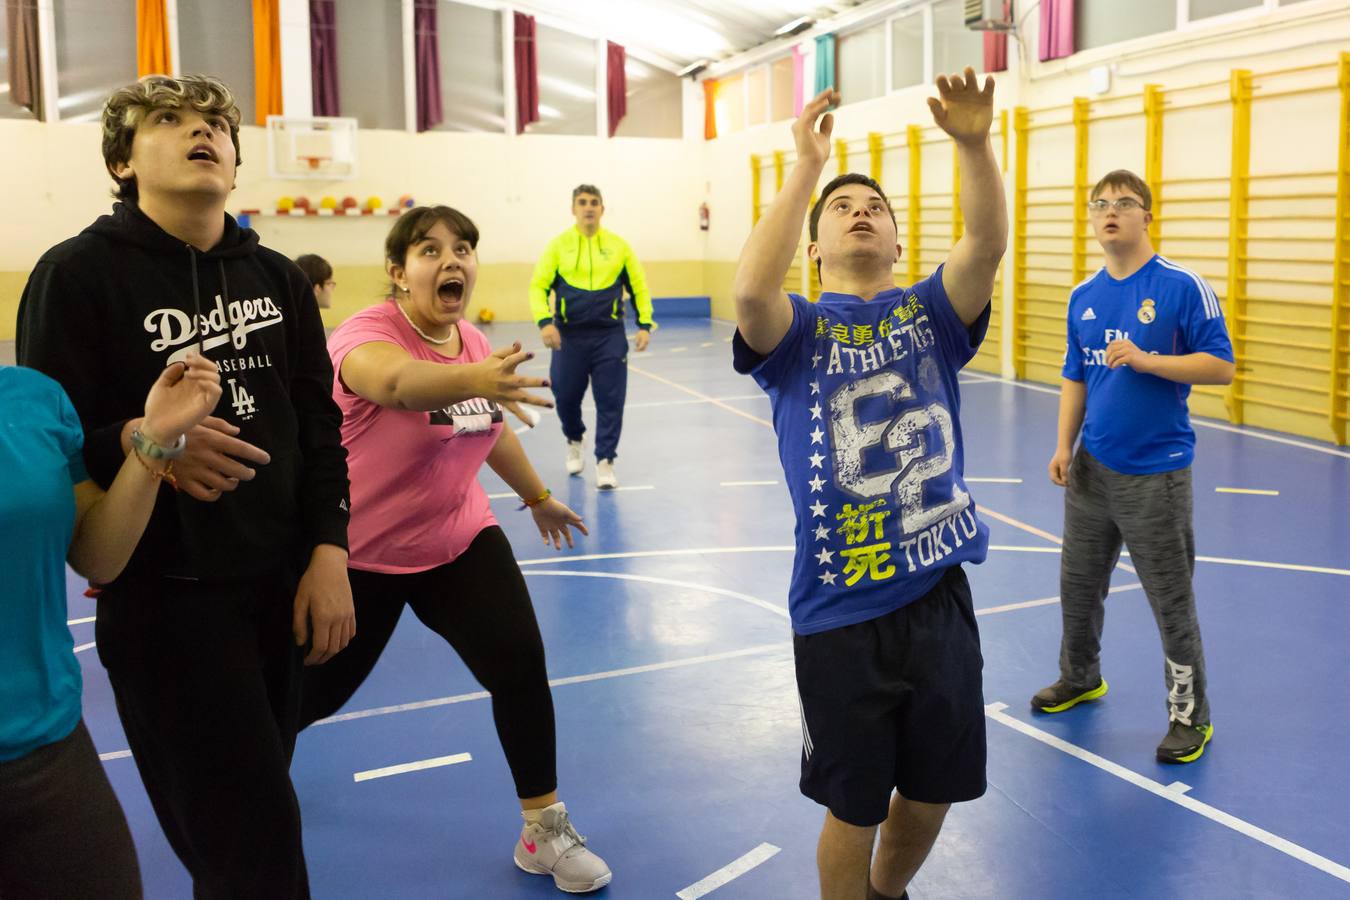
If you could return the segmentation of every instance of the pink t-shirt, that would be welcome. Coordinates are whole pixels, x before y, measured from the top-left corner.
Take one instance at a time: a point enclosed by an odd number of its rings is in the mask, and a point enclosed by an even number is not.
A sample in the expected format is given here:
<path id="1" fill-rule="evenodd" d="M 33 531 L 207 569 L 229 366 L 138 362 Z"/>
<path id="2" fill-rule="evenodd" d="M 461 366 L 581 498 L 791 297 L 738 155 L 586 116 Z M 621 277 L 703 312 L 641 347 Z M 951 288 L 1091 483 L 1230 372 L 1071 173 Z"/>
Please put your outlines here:
<path id="1" fill-rule="evenodd" d="M 427 570 L 448 563 L 464 552 L 480 531 L 496 522 L 477 474 L 497 440 L 502 427 L 502 410 L 497 404 L 481 399 L 468 400 L 434 412 L 404 411 L 380 406 L 353 393 L 335 376 L 333 396 L 343 413 L 342 440 L 348 452 L 351 504 L 349 565 L 356 569 L 386 573 L 407 573 Z M 403 348 L 415 359 L 450 365 L 478 362 L 492 353 L 487 337 L 465 320 L 458 325 L 463 350 L 456 359 L 439 355 L 417 336 L 391 299 L 352 316 L 331 335 L 327 346 L 337 374 L 348 352 L 366 342 L 388 342 Z"/>

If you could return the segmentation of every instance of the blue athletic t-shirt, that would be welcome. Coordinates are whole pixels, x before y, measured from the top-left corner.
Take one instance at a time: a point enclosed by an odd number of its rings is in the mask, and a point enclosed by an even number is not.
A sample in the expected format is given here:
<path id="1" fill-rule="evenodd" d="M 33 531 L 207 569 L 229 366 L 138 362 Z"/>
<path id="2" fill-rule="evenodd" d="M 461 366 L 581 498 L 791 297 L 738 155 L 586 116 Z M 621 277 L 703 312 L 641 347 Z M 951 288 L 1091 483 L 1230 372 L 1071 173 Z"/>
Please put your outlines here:
<path id="1" fill-rule="evenodd" d="M 754 353 L 737 333 L 733 341 L 734 367 L 751 375 L 770 397 L 780 456 L 796 517 L 794 566 L 788 595 L 793 630 L 802 635 L 821 632 L 882 616 L 927 594 L 949 566 L 985 560 L 989 530 L 978 518 L 963 481 L 963 447 L 959 417 L 958 371 L 974 356 L 988 326 L 989 307 L 970 329 L 961 322 L 942 288 L 941 270 L 910 288 L 895 288 L 866 301 L 852 295 L 824 293 L 816 304 L 792 294 L 793 322 L 786 336 L 766 358 Z"/>
<path id="2" fill-rule="evenodd" d="M 1202 351 L 1232 363 L 1234 355 L 1220 305 L 1212 288 L 1197 274 L 1157 254 L 1139 270 L 1122 280 L 1113 279 L 1104 268 L 1072 291 L 1067 312 L 1067 344 L 1062 376 L 1087 384 L 1086 408 L 1081 445 L 1108 468 L 1124 474 L 1154 474 L 1188 467 L 1193 460 L 1195 439 L 1187 404 L 1190 386 L 1122 366 L 1112 370 L 1105 363 L 1106 346 L 1115 339 L 1128 339 L 1145 352 L 1178 356 Z"/>
<path id="3" fill-rule="evenodd" d="M 65 564 L 75 520 L 73 485 L 88 479 L 82 458 L 83 432 L 74 408 L 58 383 L 33 369 L 0 365 L 0 573 L 0 748 L 0 762 L 15 759 L 70 735 L 81 717 L 81 675 L 67 623 Z"/>

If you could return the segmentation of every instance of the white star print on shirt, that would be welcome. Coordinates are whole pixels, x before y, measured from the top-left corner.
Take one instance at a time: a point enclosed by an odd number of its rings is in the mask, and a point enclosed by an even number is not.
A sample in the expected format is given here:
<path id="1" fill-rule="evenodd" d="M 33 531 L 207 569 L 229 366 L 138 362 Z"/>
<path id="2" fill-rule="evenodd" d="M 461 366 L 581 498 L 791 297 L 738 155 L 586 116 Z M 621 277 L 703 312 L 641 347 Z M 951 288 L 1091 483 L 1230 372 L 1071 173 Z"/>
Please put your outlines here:
<path id="1" fill-rule="evenodd" d="M 827 510 L 827 507 L 822 502 L 818 501 L 810 507 L 813 513 L 813 517 L 824 517 Z"/>
<path id="2" fill-rule="evenodd" d="M 809 409 L 813 419 L 820 419 L 823 409 L 818 403 Z"/>
<path id="3" fill-rule="evenodd" d="M 811 394 L 819 394 L 820 390 L 820 386 L 818 382 L 811 382 L 810 384 Z"/>
<path id="4" fill-rule="evenodd" d="M 813 368 L 818 367 L 818 363 L 823 357 L 817 352 L 812 358 L 812 362 Z"/>
<path id="5" fill-rule="evenodd" d="M 809 482 L 812 492 L 820 492 L 822 489 L 825 482 L 818 475 Z"/>
<path id="6" fill-rule="evenodd" d="M 824 457 L 817 453 L 815 453 L 809 458 L 812 468 L 822 468 Z"/>
<path id="7" fill-rule="evenodd" d="M 832 563 L 833 556 L 833 552 L 828 549 L 822 549 L 816 558 L 818 562 L 823 565 Z"/>
<path id="8" fill-rule="evenodd" d="M 813 444 L 817 444 L 822 443 L 824 434 L 822 430 L 818 426 L 810 435 Z"/>
<path id="9" fill-rule="evenodd" d="M 815 535 L 816 540 L 824 540 L 828 539 L 829 531 L 825 525 L 816 526 Z"/>
<path id="10" fill-rule="evenodd" d="M 822 583 L 828 584 L 832 586 L 834 585 L 835 578 L 837 577 L 835 573 L 828 571 L 818 576 Z"/>

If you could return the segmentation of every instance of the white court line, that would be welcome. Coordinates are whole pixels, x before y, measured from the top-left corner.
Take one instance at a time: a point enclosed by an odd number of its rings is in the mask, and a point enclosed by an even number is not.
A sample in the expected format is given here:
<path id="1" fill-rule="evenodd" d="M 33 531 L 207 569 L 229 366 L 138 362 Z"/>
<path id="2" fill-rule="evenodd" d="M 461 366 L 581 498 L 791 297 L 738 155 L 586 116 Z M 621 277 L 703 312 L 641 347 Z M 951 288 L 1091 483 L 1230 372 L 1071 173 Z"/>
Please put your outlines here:
<path id="1" fill-rule="evenodd" d="M 68 620 L 66 625 L 71 626 L 90 623 L 96 620 L 96 616 L 91 616 L 89 617 L 80 618 Z"/>
<path id="2" fill-rule="evenodd" d="M 582 675 L 551 679 L 549 685 L 554 687 L 598 681 L 652 672 L 675 669 L 776 651 L 791 649 L 791 643 L 780 642 L 718 653 Z M 314 725 L 325 725 L 395 713 L 413 711 L 490 698 L 488 691 L 478 691 L 470 693 L 350 712 L 336 715 L 316 721 Z"/>
<path id="3" fill-rule="evenodd" d="M 607 578 L 685 588 L 737 599 L 766 610 L 786 619 L 790 616 L 787 609 L 749 595 L 721 588 L 712 587 L 695 583 L 651 576 L 609 572 L 583 572 L 542 570 L 533 570 L 522 574 L 531 575 L 550 575 L 568 577 L 580 577 Z"/>
<path id="4" fill-rule="evenodd" d="M 634 485 L 630 486 L 620 486 L 612 488 L 598 489 L 598 494 L 611 493 L 621 491 L 643 491 L 656 489 L 656 485 Z"/>
<path id="5" fill-rule="evenodd" d="M 704 348 L 714 346 L 715 342 L 710 341 L 706 342 L 701 342 L 700 347 Z"/>
<path id="6" fill-rule="evenodd" d="M 518 560 L 518 566 L 568 563 L 580 561 L 737 553 L 770 552 L 794 552 L 795 548 L 789 545 L 774 546 L 723 547 L 622 552 L 602 554 L 594 554 Z M 1350 577 L 1350 569 L 1206 556 L 1196 556 L 1197 562 L 1345 576 Z M 990 544 L 989 551 L 1054 554 L 1061 553 L 1061 548 L 1057 546 L 1040 547 L 1034 546 Z M 1122 556 L 1129 557 L 1127 550 Z"/>
<path id="7" fill-rule="evenodd" d="M 682 900 L 696 900 L 714 891 L 763 863 L 780 852 L 780 847 L 766 843 L 762 843 L 753 850 L 697 882 L 676 893 L 676 897 Z"/>
<path id="8" fill-rule="evenodd" d="M 762 481 L 724 481 L 720 482 L 720 486 L 724 487 L 745 486 L 773 486 L 779 483 L 773 480 L 764 480 Z"/>
<path id="9" fill-rule="evenodd" d="M 1256 489 L 1249 489 L 1225 487 L 1215 487 L 1216 494 L 1217 493 L 1268 496 L 1278 496 L 1280 492 L 1278 490 Z"/>
<path id="10" fill-rule="evenodd" d="M 1275 435 L 1252 431 L 1222 423 L 1192 419 L 1193 425 L 1275 443 L 1296 447 L 1343 458 L 1350 459 L 1350 452 Z M 1027 390 L 1059 396 L 1060 390 L 1056 388 L 990 376 L 988 380 Z"/>
<path id="11" fill-rule="evenodd" d="M 1191 786 L 1179 781 L 1175 781 L 1166 786 L 1167 790 L 1180 794 L 1185 794 L 1191 790 Z"/>
<path id="12" fill-rule="evenodd" d="M 968 483 L 983 483 L 1006 484 L 1023 484 L 1023 478 L 999 477 L 965 477 L 963 480 Z"/>
<path id="13" fill-rule="evenodd" d="M 456 754 L 353 773 L 354 781 L 358 783 L 370 780 L 434 768 L 448 766 L 468 762 L 472 760 L 471 754 L 465 753 Z"/>
<path id="14" fill-rule="evenodd" d="M 669 349 L 669 353 L 676 353 L 688 351 L 688 347 L 684 346 L 680 346 Z"/>
<path id="15" fill-rule="evenodd" d="M 1024 609 L 1056 604 L 1060 602 L 1060 596 L 1046 598 L 976 609 L 975 616 L 982 616 Z M 1132 590 L 1142 589 L 1142 584 L 1133 583 L 1124 585 L 1110 587 L 1107 593 L 1114 593 Z"/>
<path id="16" fill-rule="evenodd" d="M 100 754 L 98 758 L 102 761 L 107 761 L 127 758 L 131 758 L 132 754 L 130 750 L 124 750 L 114 751 Z"/>
<path id="17" fill-rule="evenodd" d="M 73 653 L 80 653 L 96 646 L 96 642 L 89 642 L 84 644 L 76 645 L 73 649 Z"/>
<path id="18" fill-rule="evenodd" d="M 1146 791 L 1233 830 L 1345 882 L 1350 884 L 1350 869 L 1290 841 L 1168 787 L 1006 714 L 1007 703 L 991 703 L 986 706 L 986 716 L 1008 727 L 1115 776 Z"/>

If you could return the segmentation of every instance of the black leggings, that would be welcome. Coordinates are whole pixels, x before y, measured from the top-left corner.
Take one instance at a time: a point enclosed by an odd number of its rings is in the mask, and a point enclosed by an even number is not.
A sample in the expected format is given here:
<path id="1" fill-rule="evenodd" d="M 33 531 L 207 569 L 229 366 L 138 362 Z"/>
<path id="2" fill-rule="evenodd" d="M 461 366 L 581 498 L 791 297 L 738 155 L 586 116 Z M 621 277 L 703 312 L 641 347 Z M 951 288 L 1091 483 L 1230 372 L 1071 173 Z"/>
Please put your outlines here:
<path id="1" fill-rule="evenodd" d="M 340 710 L 370 673 L 392 634 L 406 603 L 426 626 L 443 637 L 460 656 L 480 684 L 491 694 L 495 725 L 520 798 L 538 797 L 556 789 L 555 723 L 543 644 L 528 591 L 504 532 L 494 524 L 479 533 L 466 551 L 452 562 L 427 571 L 405 574 L 387 574 L 349 569 L 357 626 L 356 636 L 346 648 L 325 664 L 304 669 L 301 722 L 303 728 Z"/>
<path id="2" fill-rule="evenodd" d="M 111 900 L 133 900 L 142 896 L 137 860 L 127 822 L 82 720 L 71 735 L 12 761 L 0 762 L 0 896 L 8 900 L 58 900 L 96 897 Z"/>

